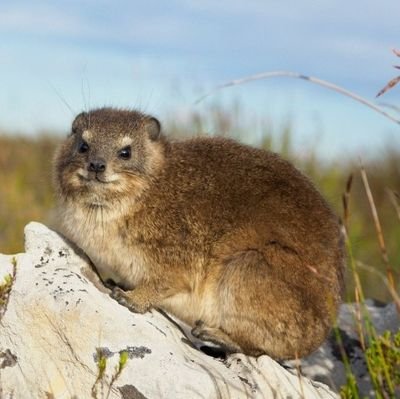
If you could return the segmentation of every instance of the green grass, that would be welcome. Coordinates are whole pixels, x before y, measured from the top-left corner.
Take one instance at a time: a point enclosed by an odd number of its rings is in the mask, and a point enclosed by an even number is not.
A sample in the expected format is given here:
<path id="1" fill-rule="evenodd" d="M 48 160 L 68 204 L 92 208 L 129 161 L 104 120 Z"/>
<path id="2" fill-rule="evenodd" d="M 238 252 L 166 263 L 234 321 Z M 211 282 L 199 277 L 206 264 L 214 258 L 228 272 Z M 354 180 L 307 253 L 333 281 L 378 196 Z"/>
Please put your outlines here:
<path id="1" fill-rule="evenodd" d="M 15 253 L 23 250 L 23 229 L 26 223 L 32 220 L 47 222 L 54 203 L 54 198 L 51 186 L 51 160 L 57 141 L 53 136 L 41 136 L 36 138 L 17 136 L 0 135 L 0 241 L 0 253 Z"/>
<path id="2" fill-rule="evenodd" d="M 346 242 L 349 258 L 349 264 L 353 279 L 354 285 L 355 296 L 359 309 L 359 315 L 354 315 L 356 322 L 356 328 L 367 367 L 367 374 L 371 383 L 374 398 L 381 399 L 395 399 L 399 397 L 400 393 L 400 331 L 394 334 L 389 331 L 386 331 L 379 335 L 371 321 L 370 315 L 365 303 L 365 296 L 356 262 L 354 258 L 350 239 L 347 237 Z M 342 340 L 337 326 L 335 326 L 334 331 L 336 335 L 336 339 L 341 349 L 341 355 L 345 367 L 347 383 L 340 390 L 340 395 L 342 399 L 357 399 L 361 398 L 356 379 L 344 349 Z M 400 306 L 399 296 L 395 293 L 392 299 Z"/>
<path id="3" fill-rule="evenodd" d="M 6 300 L 12 286 L 13 279 L 11 275 L 7 274 L 3 279 L 3 282 L 0 281 L 0 314 L 2 309 L 6 304 Z"/>
<path id="4" fill-rule="evenodd" d="M 113 386 L 117 380 L 120 376 L 123 370 L 126 366 L 129 358 L 128 352 L 125 350 L 119 351 L 119 359 L 118 364 L 111 375 L 106 375 L 107 363 L 107 356 L 102 352 L 101 348 L 96 348 L 97 356 L 96 362 L 98 370 L 98 374 L 96 379 L 92 387 L 92 397 L 96 399 L 96 398 L 101 397 L 109 398 L 111 394 L 111 390 Z"/>

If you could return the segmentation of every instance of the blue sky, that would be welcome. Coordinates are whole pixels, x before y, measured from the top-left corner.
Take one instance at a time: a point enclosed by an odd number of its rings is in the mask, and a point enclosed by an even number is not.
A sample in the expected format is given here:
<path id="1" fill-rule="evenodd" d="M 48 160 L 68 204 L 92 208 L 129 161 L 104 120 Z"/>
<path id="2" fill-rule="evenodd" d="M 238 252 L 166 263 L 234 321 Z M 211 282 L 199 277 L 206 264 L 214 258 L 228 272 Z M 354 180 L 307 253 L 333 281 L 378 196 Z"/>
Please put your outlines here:
<path id="1" fill-rule="evenodd" d="M 216 85 L 231 79 L 264 71 L 282 70 L 295 71 L 325 79 L 358 93 L 373 101 L 375 93 L 397 73 L 391 66 L 400 62 L 391 52 L 392 47 L 400 48 L 400 2 L 396 0 L 362 0 L 347 1 L 337 0 L 303 1 L 221 0 L 117 1 L 101 0 L 35 1 L 1 0 L 0 8 L 0 128 L 32 134 L 42 129 L 68 130 L 73 115 L 60 98 L 64 99 L 76 113 L 88 106 L 113 105 L 123 107 L 140 107 L 160 118 L 184 118 L 190 111 L 200 111 L 214 100 L 226 103 L 239 99 L 246 113 L 255 118 L 268 120 L 277 127 L 290 117 L 294 128 L 295 141 L 300 153 L 316 141 L 323 157 L 338 158 L 342 155 L 363 156 L 368 152 L 378 154 L 388 144 L 400 146 L 400 127 L 351 100 L 305 82 L 280 78 L 229 88 L 198 105 L 193 103 L 201 94 Z M 381 101 L 400 105 L 400 88 L 391 90 Z"/>

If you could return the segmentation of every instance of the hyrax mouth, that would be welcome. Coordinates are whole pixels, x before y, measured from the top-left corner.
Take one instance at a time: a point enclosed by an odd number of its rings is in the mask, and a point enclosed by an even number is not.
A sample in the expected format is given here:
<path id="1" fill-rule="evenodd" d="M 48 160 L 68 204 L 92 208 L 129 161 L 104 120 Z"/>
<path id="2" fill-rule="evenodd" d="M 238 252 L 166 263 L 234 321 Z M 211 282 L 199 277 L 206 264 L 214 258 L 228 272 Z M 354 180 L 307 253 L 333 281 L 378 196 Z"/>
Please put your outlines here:
<path id="1" fill-rule="evenodd" d="M 78 179 L 85 184 L 92 184 L 90 183 L 99 184 L 109 184 L 114 182 L 118 179 L 112 176 L 107 176 L 102 172 L 90 172 L 83 170 L 85 169 L 80 169 L 77 171 Z"/>

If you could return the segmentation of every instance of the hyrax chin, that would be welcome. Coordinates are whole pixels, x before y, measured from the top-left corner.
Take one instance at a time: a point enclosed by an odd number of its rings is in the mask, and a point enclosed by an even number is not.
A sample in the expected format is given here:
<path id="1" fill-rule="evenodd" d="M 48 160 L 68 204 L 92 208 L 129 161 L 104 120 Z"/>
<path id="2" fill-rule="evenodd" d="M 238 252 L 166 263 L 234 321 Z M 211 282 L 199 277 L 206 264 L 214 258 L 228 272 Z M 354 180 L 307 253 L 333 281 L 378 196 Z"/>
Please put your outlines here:
<path id="1" fill-rule="evenodd" d="M 133 311 L 143 313 L 154 307 L 164 309 L 192 326 L 194 336 L 222 345 L 228 351 L 254 355 L 267 354 L 279 360 L 305 356 L 318 347 L 324 341 L 335 318 L 343 286 L 344 251 L 338 221 L 327 204 L 308 179 L 289 163 L 273 153 L 249 147 L 225 138 L 198 138 L 181 141 L 170 141 L 161 134 L 159 122 L 154 118 L 136 111 L 102 108 L 78 115 L 73 123 L 71 133 L 59 149 L 55 159 L 55 182 L 59 197 L 59 210 L 63 233 L 90 257 L 104 281 L 111 279 L 124 289 L 114 288 L 113 297 Z"/>

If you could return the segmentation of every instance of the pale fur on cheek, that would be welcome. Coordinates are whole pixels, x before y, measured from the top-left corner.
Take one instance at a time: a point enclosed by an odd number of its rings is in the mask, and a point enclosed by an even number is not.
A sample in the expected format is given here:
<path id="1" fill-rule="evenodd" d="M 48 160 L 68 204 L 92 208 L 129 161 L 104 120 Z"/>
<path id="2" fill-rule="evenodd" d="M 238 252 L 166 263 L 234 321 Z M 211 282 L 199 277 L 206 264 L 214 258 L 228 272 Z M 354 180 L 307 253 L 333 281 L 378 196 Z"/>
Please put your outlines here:
<path id="1" fill-rule="evenodd" d="M 77 189 L 81 187 L 82 185 L 82 183 L 80 177 L 79 178 L 78 174 L 74 174 L 68 178 L 67 181 L 68 186 L 69 186 L 72 188 Z"/>
<path id="2" fill-rule="evenodd" d="M 78 168 L 80 169 L 77 169 L 77 174 L 82 177 L 86 179 L 88 179 L 88 171 L 82 168 Z"/>
<path id="3" fill-rule="evenodd" d="M 119 178 L 118 174 L 114 173 L 109 173 L 111 174 L 106 174 L 105 177 L 105 181 L 108 183 L 115 182 L 119 180 Z"/>
<path id="4" fill-rule="evenodd" d="M 92 132 L 89 130 L 85 130 L 84 132 L 83 130 L 82 137 L 85 141 L 86 141 L 90 140 L 92 137 Z"/>

